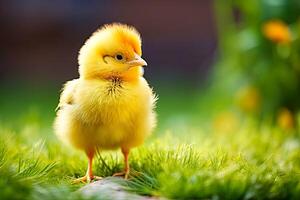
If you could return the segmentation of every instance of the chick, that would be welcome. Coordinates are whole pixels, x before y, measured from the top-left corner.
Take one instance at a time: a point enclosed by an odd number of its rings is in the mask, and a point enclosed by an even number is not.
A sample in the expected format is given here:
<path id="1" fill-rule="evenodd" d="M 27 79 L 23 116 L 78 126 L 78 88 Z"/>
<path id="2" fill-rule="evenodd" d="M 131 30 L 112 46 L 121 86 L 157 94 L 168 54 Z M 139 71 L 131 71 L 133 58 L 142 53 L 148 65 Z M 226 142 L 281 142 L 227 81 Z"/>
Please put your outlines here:
<path id="1" fill-rule="evenodd" d="M 85 43 L 80 50 L 78 59 L 79 65 L 79 78 L 67 82 L 64 86 L 61 95 L 56 118 L 54 124 L 54 130 L 60 139 L 85 152 L 88 158 L 88 165 L 86 175 L 74 182 L 89 182 L 94 179 L 99 179 L 92 172 L 92 164 L 95 153 L 102 150 L 110 150 L 120 148 L 124 156 L 125 167 L 123 172 L 115 174 L 117 176 L 125 176 L 127 179 L 129 172 L 129 166 L 128 157 L 131 149 L 140 145 L 144 142 L 145 138 L 149 135 L 156 124 L 156 116 L 154 110 L 156 99 L 155 95 L 145 79 L 143 77 L 143 66 L 147 65 L 146 61 L 142 59 L 141 40 L 140 35 L 135 28 L 127 25 L 113 23 L 115 24 L 105 25 L 95 32 Z"/>

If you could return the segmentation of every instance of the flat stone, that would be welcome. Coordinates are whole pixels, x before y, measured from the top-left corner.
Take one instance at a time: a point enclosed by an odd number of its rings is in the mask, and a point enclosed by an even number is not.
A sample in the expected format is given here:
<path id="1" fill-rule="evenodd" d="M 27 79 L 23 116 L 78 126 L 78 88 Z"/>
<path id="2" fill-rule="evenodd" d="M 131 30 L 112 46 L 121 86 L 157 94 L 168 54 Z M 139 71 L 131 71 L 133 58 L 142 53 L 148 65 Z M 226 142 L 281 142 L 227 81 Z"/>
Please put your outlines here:
<path id="1" fill-rule="evenodd" d="M 158 198 L 152 197 L 142 196 L 137 194 L 131 193 L 125 190 L 124 186 L 117 182 L 120 182 L 125 181 L 119 178 L 113 177 L 108 177 L 101 180 L 93 182 L 81 188 L 78 192 L 80 192 L 83 196 L 88 197 L 97 197 L 101 199 L 109 199 L 126 200 L 130 199 L 131 200 L 158 200 Z"/>

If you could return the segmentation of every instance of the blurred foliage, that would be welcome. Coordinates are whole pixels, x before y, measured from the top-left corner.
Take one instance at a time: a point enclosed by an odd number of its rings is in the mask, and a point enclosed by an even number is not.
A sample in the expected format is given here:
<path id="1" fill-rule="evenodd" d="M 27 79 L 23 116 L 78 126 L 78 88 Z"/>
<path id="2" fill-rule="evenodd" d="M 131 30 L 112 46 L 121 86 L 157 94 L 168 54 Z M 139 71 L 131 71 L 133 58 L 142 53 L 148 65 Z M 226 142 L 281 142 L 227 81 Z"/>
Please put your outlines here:
<path id="1" fill-rule="evenodd" d="M 275 120 L 280 110 L 285 109 L 289 111 L 291 118 L 295 117 L 300 108 L 300 16 L 299 12 L 300 8 L 300 1 L 296 0 L 259 0 L 245 1 L 233 0 L 229 1 L 221 0 L 216 0 L 215 4 L 218 28 L 219 48 L 219 56 L 215 67 L 213 80 L 213 88 L 221 93 L 223 98 L 227 98 L 228 106 L 237 111 L 244 116 L 251 116 L 260 117 L 271 116 Z"/>

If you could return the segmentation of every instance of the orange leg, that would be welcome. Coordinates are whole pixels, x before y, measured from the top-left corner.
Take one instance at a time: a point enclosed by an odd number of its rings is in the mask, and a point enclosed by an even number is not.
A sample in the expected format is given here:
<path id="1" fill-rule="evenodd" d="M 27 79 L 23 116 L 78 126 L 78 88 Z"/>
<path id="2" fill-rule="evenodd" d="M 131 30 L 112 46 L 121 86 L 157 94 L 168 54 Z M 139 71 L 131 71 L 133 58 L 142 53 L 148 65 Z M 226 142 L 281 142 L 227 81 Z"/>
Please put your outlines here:
<path id="1" fill-rule="evenodd" d="M 128 160 L 129 156 L 130 149 L 129 151 L 129 149 L 125 149 L 123 148 L 121 149 L 124 157 L 124 166 L 125 164 L 124 170 L 125 171 L 113 174 L 113 176 L 124 176 L 125 179 L 128 179 L 129 171 L 130 169 Z"/>
<path id="2" fill-rule="evenodd" d="M 99 180 L 103 178 L 95 176 L 94 176 L 92 171 L 92 167 L 94 155 L 94 151 L 91 151 L 87 153 L 88 161 L 88 166 L 87 171 L 85 176 L 74 180 L 73 183 L 87 182 L 88 183 L 92 181 L 93 180 Z"/>

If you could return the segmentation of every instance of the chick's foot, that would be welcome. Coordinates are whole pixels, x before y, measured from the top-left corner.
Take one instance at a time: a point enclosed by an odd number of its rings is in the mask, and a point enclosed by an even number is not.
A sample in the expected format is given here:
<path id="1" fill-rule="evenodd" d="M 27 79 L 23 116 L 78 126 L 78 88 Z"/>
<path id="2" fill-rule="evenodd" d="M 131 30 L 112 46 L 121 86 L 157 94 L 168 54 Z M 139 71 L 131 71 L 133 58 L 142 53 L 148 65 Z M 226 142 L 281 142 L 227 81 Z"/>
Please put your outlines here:
<path id="1" fill-rule="evenodd" d="M 103 179 L 102 177 L 96 176 L 86 176 L 88 175 L 84 176 L 80 178 L 78 178 L 72 181 L 72 184 L 85 183 L 90 183 L 91 181 L 95 181 Z"/>
<path id="2" fill-rule="evenodd" d="M 129 172 L 124 171 L 122 172 L 115 173 L 111 176 L 116 177 L 124 177 L 124 179 L 128 179 L 129 173 Z"/>

